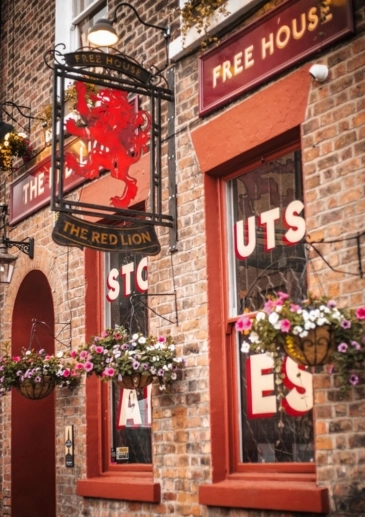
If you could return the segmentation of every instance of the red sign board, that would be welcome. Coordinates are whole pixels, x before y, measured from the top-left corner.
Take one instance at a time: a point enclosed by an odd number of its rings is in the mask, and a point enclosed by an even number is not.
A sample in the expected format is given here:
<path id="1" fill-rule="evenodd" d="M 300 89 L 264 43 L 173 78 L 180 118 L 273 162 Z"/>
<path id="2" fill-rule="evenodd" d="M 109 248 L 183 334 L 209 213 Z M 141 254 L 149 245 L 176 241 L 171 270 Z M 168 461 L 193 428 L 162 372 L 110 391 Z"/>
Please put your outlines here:
<path id="1" fill-rule="evenodd" d="M 49 156 L 33 167 L 10 185 L 10 214 L 9 223 L 14 224 L 20 221 L 50 203 L 51 191 L 51 157 Z M 65 166 L 64 173 L 64 182 L 65 190 L 69 191 L 87 180 L 75 174 L 71 168 Z M 83 162 L 89 153 L 87 144 L 81 140 L 75 140 L 69 144 L 64 148 L 76 153 Z"/>
<path id="2" fill-rule="evenodd" d="M 200 86 L 199 109 L 200 114 L 206 114 L 241 94 L 266 81 L 277 74 L 328 46 L 339 39 L 354 32 L 353 18 L 351 0 L 327 0 L 319 2 L 318 0 L 289 0 L 251 24 L 217 47 L 203 55 L 199 61 L 199 82 Z"/>

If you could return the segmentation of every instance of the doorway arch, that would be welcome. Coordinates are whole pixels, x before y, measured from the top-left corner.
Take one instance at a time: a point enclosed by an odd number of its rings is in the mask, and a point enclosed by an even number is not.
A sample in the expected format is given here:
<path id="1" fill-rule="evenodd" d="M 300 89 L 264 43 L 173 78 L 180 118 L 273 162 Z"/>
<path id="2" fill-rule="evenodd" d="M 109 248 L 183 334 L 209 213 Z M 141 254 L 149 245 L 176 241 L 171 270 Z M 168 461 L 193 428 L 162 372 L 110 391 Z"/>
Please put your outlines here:
<path id="1" fill-rule="evenodd" d="M 56 517 L 55 455 L 55 397 L 54 392 L 46 398 L 38 400 L 29 400 L 20 395 L 16 390 L 12 390 L 11 431 L 11 513 L 12 517 Z M 51 289 L 46 277 L 40 270 L 33 270 L 26 275 L 19 288 L 13 308 L 12 327 L 12 354 L 17 356 L 22 348 L 28 348 L 33 319 L 44 322 L 49 326 L 50 334 L 41 330 L 37 331 L 41 347 L 51 354 L 55 353 L 54 338 L 54 307 Z M 38 349 L 39 343 L 35 339 L 32 344 L 32 348 Z"/>

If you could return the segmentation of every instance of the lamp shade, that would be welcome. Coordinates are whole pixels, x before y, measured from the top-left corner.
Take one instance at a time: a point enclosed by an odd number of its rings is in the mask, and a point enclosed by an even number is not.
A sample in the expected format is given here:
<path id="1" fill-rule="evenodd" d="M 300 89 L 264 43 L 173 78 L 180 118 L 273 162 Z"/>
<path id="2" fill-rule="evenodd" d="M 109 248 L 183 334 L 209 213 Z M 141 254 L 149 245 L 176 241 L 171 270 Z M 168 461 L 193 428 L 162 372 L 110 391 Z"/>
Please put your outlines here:
<path id="1" fill-rule="evenodd" d="M 14 270 L 15 262 L 17 259 L 17 257 L 8 253 L 6 245 L 4 243 L 0 243 L 0 283 L 10 283 L 11 281 Z"/>
<path id="2" fill-rule="evenodd" d="M 93 44 L 99 47 L 105 47 L 113 45 L 117 43 L 119 39 L 113 26 L 111 22 L 106 19 L 102 18 L 97 20 L 93 27 L 90 28 L 88 34 L 88 40 Z"/>

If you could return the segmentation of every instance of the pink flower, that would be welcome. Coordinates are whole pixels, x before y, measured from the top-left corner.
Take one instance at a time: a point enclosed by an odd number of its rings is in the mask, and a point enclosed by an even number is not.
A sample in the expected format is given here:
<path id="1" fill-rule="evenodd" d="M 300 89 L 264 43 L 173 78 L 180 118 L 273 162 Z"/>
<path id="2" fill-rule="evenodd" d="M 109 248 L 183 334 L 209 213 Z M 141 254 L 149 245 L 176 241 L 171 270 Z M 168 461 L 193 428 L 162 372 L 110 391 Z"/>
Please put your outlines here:
<path id="1" fill-rule="evenodd" d="M 363 307 L 361 307 L 356 310 L 356 317 L 360 320 L 364 320 L 365 318 L 365 308 Z"/>
<path id="2" fill-rule="evenodd" d="M 101 346 L 97 346 L 96 345 L 95 350 L 98 354 L 102 354 L 104 350 L 105 349 Z"/>
<path id="3" fill-rule="evenodd" d="M 289 295 L 287 293 L 279 292 L 278 291 L 278 295 L 281 300 L 284 301 L 289 298 Z"/>
<path id="4" fill-rule="evenodd" d="M 242 332 L 250 330 L 252 327 L 252 321 L 248 316 L 244 315 L 242 315 L 237 321 L 235 325 L 236 330 L 240 332 Z"/>
<path id="5" fill-rule="evenodd" d="M 80 359 L 85 359 L 87 357 L 88 353 L 86 350 L 82 350 L 79 355 L 80 355 Z"/>
<path id="6" fill-rule="evenodd" d="M 75 365 L 75 369 L 78 370 L 82 370 L 84 369 L 84 365 L 82 363 L 78 363 Z"/>
<path id="7" fill-rule="evenodd" d="M 115 372 L 114 368 L 108 367 L 103 371 L 102 376 L 114 377 L 113 376 Z"/>
<path id="8" fill-rule="evenodd" d="M 300 305 L 295 304 L 291 303 L 293 304 L 290 304 L 290 311 L 296 313 L 301 309 Z"/>
<path id="9" fill-rule="evenodd" d="M 287 333 L 290 331 L 291 325 L 290 321 L 287 319 L 285 319 L 280 322 L 280 328 L 282 332 Z"/>
<path id="10" fill-rule="evenodd" d="M 94 366 L 92 362 L 88 361 L 84 364 L 84 368 L 86 372 L 90 372 L 93 368 Z"/>
<path id="11" fill-rule="evenodd" d="M 271 300 L 269 300 L 265 302 L 264 307 L 264 311 L 268 314 L 269 314 L 275 310 L 275 306 L 276 306 L 275 302 Z"/>
<path id="12" fill-rule="evenodd" d="M 162 336 L 161 336 L 158 338 L 158 342 L 161 343 L 162 343 L 166 342 L 166 337 Z"/>
<path id="13" fill-rule="evenodd" d="M 104 330 L 101 334 L 101 337 L 104 338 L 108 336 L 108 333 L 105 331 Z"/>
<path id="14" fill-rule="evenodd" d="M 70 369 L 66 368 L 63 372 L 63 377 L 69 377 L 71 372 L 70 373 Z"/>
<path id="15" fill-rule="evenodd" d="M 15 356 L 12 358 L 14 362 L 19 362 L 21 358 L 19 356 Z"/>
<path id="16" fill-rule="evenodd" d="M 74 350 L 72 350 L 70 354 L 70 356 L 74 358 L 75 356 L 76 358 L 77 352 Z"/>

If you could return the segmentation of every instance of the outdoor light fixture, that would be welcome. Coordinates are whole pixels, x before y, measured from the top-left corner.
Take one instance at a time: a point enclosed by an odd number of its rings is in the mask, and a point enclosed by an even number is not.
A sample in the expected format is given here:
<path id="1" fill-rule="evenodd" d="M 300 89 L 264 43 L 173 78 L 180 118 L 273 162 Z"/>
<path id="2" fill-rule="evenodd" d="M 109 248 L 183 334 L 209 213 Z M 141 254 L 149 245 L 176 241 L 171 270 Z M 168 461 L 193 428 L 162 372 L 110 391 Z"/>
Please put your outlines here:
<path id="1" fill-rule="evenodd" d="M 1 214 L 3 222 L 2 228 L 3 230 L 3 234 L 0 240 L 0 283 L 10 283 L 13 275 L 15 263 L 18 257 L 8 253 L 8 249 L 14 246 L 27 255 L 32 259 L 34 258 L 34 238 L 27 238 L 27 240 L 21 241 L 13 241 L 6 237 L 6 229 L 7 205 L 3 204 L 0 204 Z"/>
<path id="2" fill-rule="evenodd" d="M 145 26 L 153 28 L 162 31 L 167 42 L 170 36 L 170 27 L 164 27 L 144 22 L 140 17 L 134 6 L 126 2 L 121 2 L 116 6 L 112 20 L 104 19 L 104 18 L 97 20 L 93 27 L 89 28 L 88 40 L 93 44 L 99 47 L 105 47 L 114 45 L 118 42 L 119 38 L 113 26 L 113 25 L 117 20 L 117 13 L 120 8 L 125 6 L 131 8 L 139 21 L 141 23 Z"/>

